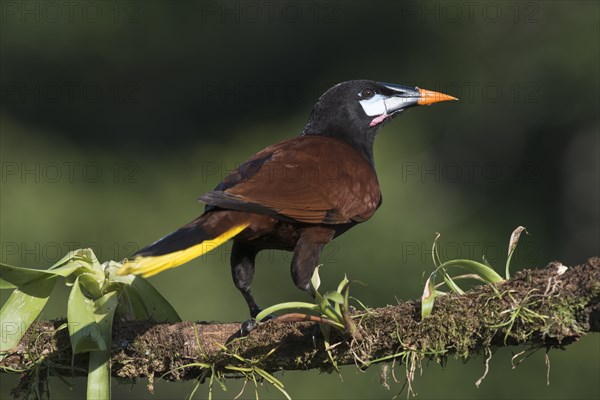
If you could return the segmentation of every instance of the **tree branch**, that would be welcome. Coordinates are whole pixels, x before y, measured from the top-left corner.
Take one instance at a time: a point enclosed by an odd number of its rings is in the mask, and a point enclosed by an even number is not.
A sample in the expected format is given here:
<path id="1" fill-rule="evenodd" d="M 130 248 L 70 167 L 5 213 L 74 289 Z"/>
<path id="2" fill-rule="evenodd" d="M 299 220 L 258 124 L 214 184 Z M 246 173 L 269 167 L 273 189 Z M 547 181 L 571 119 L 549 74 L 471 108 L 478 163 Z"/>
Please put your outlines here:
<path id="1" fill-rule="evenodd" d="M 489 353 L 489 347 L 524 344 L 542 347 L 566 346 L 587 333 L 600 331 L 600 258 L 591 258 L 584 264 L 566 269 L 556 261 L 541 270 L 522 270 L 513 278 L 494 287 L 487 285 L 477 286 L 463 295 L 448 295 L 437 298 L 432 314 L 422 322 L 420 316 L 420 302 L 413 301 L 387 307 L 354 312 L 353 318 L 361 334 L 361 340 L 354 340 L 332 329 L 331 354 L 337 365 L 356 364 L 361 367 L 410 355 L 419 359 L 426 357 L 442 359 L 452 354 L 465 358 L 475 353 Z M 235 338 L 240 323 L 225 324 L 184 322 L 176 324 L 166 324 L 149 321 L 115 321 L 112 347 L 112 375 L 126 380 L 165 375 L 168 380 L 189 379 L 212 373 L 239 376 L 239 367 L 249 369 L 257 367 L 268 372 L 317 368 L 329 371 L 333 368 L 321 336 L 313 344 L 314 322 L 277 323 L 269 322 L 261 325 L 244 338 Z M 53 372 L 71 375 L 71 350 L 65 320 L 36 322 L 28 331 L 17 348 L 0 362 L 0 367 L 5 371 L 26 370 L 37 364 L 54 365 Z M 76 355 L 73 365 L 76 373 L 78 366 L 84 375 L 88 356 Z"/>

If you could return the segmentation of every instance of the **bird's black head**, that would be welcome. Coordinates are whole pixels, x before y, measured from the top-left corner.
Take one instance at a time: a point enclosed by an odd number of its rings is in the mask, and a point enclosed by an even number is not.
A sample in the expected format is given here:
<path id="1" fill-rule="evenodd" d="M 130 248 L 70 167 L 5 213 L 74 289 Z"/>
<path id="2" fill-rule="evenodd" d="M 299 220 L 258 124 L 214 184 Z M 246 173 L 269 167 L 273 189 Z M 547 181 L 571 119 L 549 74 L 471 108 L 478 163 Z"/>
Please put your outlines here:
<path id="1" fill-rule="evenodd" d="M 414 87 L 383 83 L 369 80 L 354 80 L 338 84 L 331 88 L 322 95 L 313 109 L 309 119 L 301 135 L 318 135 L 334 137 L 345 140 L 362 153 L 373 164 L 373 144 L 378 129 L 406 108 L 413 106 L 431 104 L 436 102 L 457 99 L 451 96 Z"/>

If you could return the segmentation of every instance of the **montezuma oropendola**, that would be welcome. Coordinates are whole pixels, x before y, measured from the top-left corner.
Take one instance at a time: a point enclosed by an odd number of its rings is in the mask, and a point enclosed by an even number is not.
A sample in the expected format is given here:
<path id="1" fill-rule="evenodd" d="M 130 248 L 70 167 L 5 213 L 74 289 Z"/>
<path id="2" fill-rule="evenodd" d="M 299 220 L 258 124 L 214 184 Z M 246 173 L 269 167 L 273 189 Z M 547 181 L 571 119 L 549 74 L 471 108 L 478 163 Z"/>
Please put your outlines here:
<path id="1" fill-rule="evenodd" d="M 457 99 L 451 96 L 418 88 L 363 80 L 354 80 L 338 84 L 323 94 L 314 107 L 301 135 L 270 146 L 259 152 L 226 177 L 214 190 L 199 197 L 207 204 L 203 214 L 178 230 L 140 250 L 118 270 L 119 274 L 133 273 L 148 277 L 167 269 L 179 266 L 233 239 L 231 262 L 233 281 L 246 300 L 252 319 L 261 311 L 250 292 L 257 252 L 266 249 L 280 249 L 294 252 L 291 267 L 292 276 L 296 286 L 312 295 L 310 280 L 319 259 L 323 246 L 355 225 L 370 219 L 381 204 L 382 200 L 373 158 L 373 143 L 379 128 L 407 107 Z"/>

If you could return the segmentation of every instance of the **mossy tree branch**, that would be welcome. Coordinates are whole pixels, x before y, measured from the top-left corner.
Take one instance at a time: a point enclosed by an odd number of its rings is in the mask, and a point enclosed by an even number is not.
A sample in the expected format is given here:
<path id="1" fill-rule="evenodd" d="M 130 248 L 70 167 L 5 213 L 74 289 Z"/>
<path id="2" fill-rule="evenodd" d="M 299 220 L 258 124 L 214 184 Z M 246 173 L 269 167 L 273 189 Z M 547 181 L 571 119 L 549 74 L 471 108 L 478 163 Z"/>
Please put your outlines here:
<path id="1" fill-rule="evenodd" d="M 514 278 L 493 287 L 486 285 L 476 287 L 464 294 L 438 297 L 431 316 L 421 322 L 419 302 L 413 301 L 387 307 L 354 312 L 353 318 L 362 334 L 358 341 L 333 331 L 331 353 L 337 365 L 356 364 L 364 368 L 376 362 L 408 355 L 419 358 L 428 357 L 443 359 L 451 354 L 464 357 L 489 351 L 490 347 L 525 344 L 543 347 L 566 346 L 589 332 L 600 332 L 600 258 L 592 258 L 584 264 L 566 269 L 559 263 L 551 263 L 544 269 L 519 271 Z M 282 323 L 266 322 L 243 338 L 233 339 L 240 325 L 236 323 L 214 324 L 186 322 L 175 324 L 165 324 L 149 321 L 115 322 L 112 343 L 112 375 L 126 380 L 166 375 L 167 380 L 190 379 L 212 372 L 236 376 L 231 367 L 257 367 L 268 372 L 317 368 L 329 371 L 333 367 L 320 337 L 313 344 L 314 324 L 307 322 Z M 71 376 L 71 353 L 67 330 L 58 328 L 65 324 L 65 320 L 39 321 L 31 327 L 14 352 L 0 361 L 0 368 L 6 371 L 27 370 L 44 363 L 65 368 L 52 370 Z M 88 357 L 77 355 L 74 360 L 74 367 L 85 371 Z M 195 363 L 197 367 L 183 367 Z"/>

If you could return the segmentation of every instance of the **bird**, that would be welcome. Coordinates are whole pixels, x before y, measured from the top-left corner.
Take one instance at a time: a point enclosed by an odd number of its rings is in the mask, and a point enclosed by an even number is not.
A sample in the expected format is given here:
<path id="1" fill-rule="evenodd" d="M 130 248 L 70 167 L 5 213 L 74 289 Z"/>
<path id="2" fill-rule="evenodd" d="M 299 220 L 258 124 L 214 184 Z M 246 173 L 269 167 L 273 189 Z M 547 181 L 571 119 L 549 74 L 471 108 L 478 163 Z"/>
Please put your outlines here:
<path id="1" fill-rule="evenodd" d="M 254 299 L 251 289 L 257 255 L 262 250 L 271 249 L 292 251 L 291 274 L 296 287 L 315 297 L 310 282 L 324 246 L 353 227 L 370 219 L 382 204 L 382 197 L 376 172 L 373 151 L 374 141 L 379 129 L 409 107 L 459 99 L 449 95 L 413 86 L 393 84 L 362 79 L 343 82 L 330 88 L 318 99 L 300 135 L 269 146 L 254 155 L 223 179 L 214 189 L 198 198 L 207 205 L 201 215 L 172 233 L 143 248 L 124 261 L 117 271 L 119 275 L 133 274 L 149 277 L 165 270 L 177 267 L 212 250 L 228 241 L 233 239 L 230 260 L 233 282 L 245 300 L 252 320 L 262 311 Z"/>

